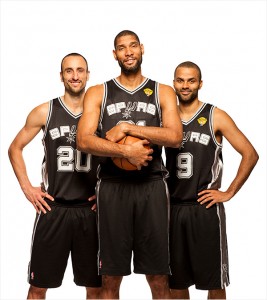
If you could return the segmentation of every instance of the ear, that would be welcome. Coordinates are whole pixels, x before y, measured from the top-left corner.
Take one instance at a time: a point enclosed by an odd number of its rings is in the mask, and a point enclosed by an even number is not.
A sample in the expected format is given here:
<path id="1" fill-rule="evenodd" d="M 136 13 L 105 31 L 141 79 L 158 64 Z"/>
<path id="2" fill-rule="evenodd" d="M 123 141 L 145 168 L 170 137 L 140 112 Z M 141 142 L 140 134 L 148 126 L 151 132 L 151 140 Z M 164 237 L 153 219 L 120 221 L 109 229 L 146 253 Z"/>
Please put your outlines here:
<path id="1" fill-rule="evenodd" d="M 88 70 L 87 74 L 86 81 L 88 81 L 90 77 L 90 71 Z"/>
<path id="2" fill-rule="evenodd" d="M 202 88 L 203 82 L 201 79 L 199 86 L 199 90 Z"/>
<path id="3" fill-rule="evenodd" d="M 117 57 L 116 52 L 117 51 L 113 50 L 113 55 L 115 59 L 116 61 L 117 59 Z"/>
<path id="4" fill-rule="evenodd" d="M 144 48 L 143 44 L 140 44 L 142 56 L 144 53 Z"/>
<path id="5" fill-rule="evenodd" d="M 63 75 L 61 71 L 60 73 L 60 79 L 62 83 L 63 81 Z"/>

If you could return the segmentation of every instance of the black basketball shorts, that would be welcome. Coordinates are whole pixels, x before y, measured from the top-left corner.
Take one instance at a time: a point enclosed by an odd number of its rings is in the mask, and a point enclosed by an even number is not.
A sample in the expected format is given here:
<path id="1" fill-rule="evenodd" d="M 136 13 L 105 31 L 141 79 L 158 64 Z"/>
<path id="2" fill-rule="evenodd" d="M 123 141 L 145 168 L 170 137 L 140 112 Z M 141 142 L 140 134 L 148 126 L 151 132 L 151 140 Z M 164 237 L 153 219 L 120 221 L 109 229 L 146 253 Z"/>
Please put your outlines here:
<path id="1" fill-rule="evenodd" d="M 185 289 L 193 285 L 198 289 L 205 290 L 222 289 L 229 284 L 228 263 L 228 257 L 225 213 L 223 203 L 216 204 L 208 209 L 196 202 L 195 204 L 189 205 L 171 205 L 170 222 L 170 265 L 172 274 L 169 278 L 170 289 Z"/>
<path id="2" fill-rule="evenodd" d="M 157 275 L 170 274 L 169 261 L 168 231 L 169 227 L 169 196 L 166 184 L 164 180 L 161 178 L 153 181 L 127 181 L 117 182 L 99 181 L 97 186 L 98 204 L 99 256 L 98 260 L 99 270 L 99 274 L 103 275 L 118 276 L 122 276 L 131 274 L 131 260 L 133 252 L 133 259 L 134 273 L 153 275 Z"/>
<path id="3" fill-rule="evenodd" d="M 68 259 L 70 252 L 73 266 L 74 281 L 78 286 L 97 287 L 101 286 L 101 276 L 98 276 L 97 263 L 98 242 L 96 220 L 96 213 L 91 210 L 91 204 L 87 202 L 80 204 L 73 204 L 67 205 L 49 201 L 51 210 L 46 213 L 37 214 L 34 226 L 32 239 L 31 256 L 28 271 L 28 281 L 31 285 L 42 288 L 55 288 L 60 286 L 62 282 Z"/>

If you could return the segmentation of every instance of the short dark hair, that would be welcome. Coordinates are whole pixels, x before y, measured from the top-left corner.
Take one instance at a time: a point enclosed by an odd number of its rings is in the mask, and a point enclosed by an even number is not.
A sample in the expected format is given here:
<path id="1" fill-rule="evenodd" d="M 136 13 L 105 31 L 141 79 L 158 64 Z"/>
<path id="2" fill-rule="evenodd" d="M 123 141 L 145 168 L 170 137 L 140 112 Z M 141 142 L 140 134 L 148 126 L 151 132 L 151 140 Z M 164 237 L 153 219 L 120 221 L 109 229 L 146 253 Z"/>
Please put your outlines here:
<path id="1" fill-rule="evenodd" d="M 114 49 L 116 49 L 117 41 L 119 37 L 120 39 L 120 37 L 129 35 L 134 36 L 137 40 L 140 45 L 140 41 L 138 35 L 134 32 L 130 30 L 124 30 L 122 31 L 116 35 L 115 39 L 114 40 Z"/>
<path id="2" fill-rule="evenodd" d="M 86 69 L 87 73 L 89 71 L 88 68 L 88 64 L 86 58 L 82 55 L 78 53 L 77 53 L 73 52 L 75 53 L 70 53 L 63 57 L 62 61 L 61 62 L 61 72 L 63 72 L 63 63 L 64 59 L 70 56 L 79 56 L 83 58 L 86 64 Z"/>
<path id="3" fill-rule="evenodd" d="M 203 80 L 202 79 L 202 74 L 200 69 L 198 65 L 190 61 L 186 61 L 181 63 L 175 68 L 174 75 L 174 79 L 175 77 L 175 75 L 178 68 L 182 67 L 189 68 L 193 68 L 197 70 L 199 74 L 199 81 Z"/>

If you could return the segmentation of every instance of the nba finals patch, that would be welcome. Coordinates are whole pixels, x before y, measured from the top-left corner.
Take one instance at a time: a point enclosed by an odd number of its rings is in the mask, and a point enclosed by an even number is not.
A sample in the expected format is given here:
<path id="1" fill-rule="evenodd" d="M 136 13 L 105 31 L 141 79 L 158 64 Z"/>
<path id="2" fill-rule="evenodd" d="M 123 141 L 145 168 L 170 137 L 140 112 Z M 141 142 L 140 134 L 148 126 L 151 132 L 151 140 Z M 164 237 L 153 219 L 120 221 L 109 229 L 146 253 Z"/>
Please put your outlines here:
<path id="1" fill-rule="evenodd" d="M 204 124 L 208 121 L 207 120 L 205 117 L 201 117 L 197 119 L 197 120 L 200 125 L 201 126 L 206 125 Z"/>
<path id="2" fill-rule="evenodd" d="M 147 88 L 145 89 L 144 90 L 145 94 L 148 96 L 152 95 L 153 93 L 153 91 L 151 89 Z"/>

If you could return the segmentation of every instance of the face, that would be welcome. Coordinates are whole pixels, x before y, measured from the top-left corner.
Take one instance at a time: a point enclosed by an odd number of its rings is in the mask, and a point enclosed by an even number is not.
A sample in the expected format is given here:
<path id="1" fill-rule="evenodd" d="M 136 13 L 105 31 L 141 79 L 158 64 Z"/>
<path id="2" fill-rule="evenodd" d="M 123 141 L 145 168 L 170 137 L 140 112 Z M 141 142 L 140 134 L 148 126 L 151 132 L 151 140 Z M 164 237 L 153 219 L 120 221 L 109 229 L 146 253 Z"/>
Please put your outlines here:
<path id="1" fill-rule="evenodd" d="M 62 72 L 60 73 L 61 79 L 61 80 L 64 84 L 65 88 L 65 92 L 70 94 L 73 96 L 78 96 L 84 93 L 87 80 L 89 79 L 89 73 L 87 70 L 87 66 L 85 60 L 80 56 L 69 56 L 64 59 L 62 66 Z"/>
<path id="2" fill-rule="evenodd" d="M 179 100 L 179 102 L 186 103 L 191 103 L 195 100 L 198 99 L 198 91 L 202 86 L 202 81 L 200 81 L 199 76 L 198 70 L 194 68 L 180 67 L 176 70 L 174 81 L 173 80 L 174 88 L 175 90 Z"/>
<path id="3" fill-rule="evenodd" d="M 126 74 L 133 74 L 137 73 L 140 69 L 142 62 L 142 56 L 144 52 L 144 50 L 143 45 L 138 42 L 138 40 L 136 40 L 135 36 L 129 35 L 128 35 L 120 37 L 117 41 L 116 48 L 113 52 L 114 57 L 118 62 L 121 68 L 121 71 Z"/>

